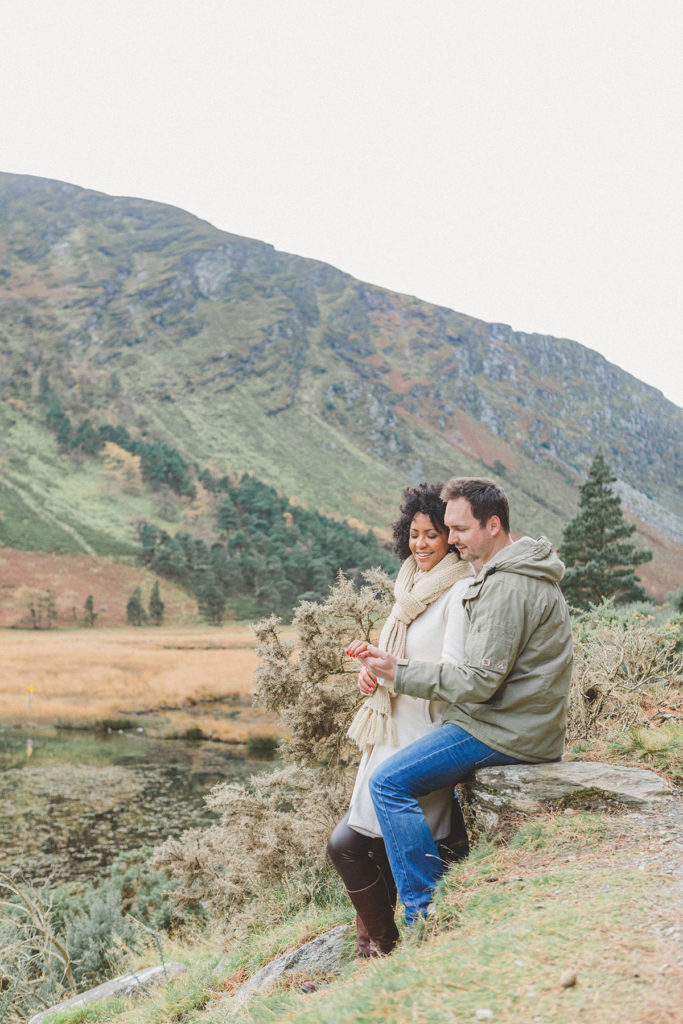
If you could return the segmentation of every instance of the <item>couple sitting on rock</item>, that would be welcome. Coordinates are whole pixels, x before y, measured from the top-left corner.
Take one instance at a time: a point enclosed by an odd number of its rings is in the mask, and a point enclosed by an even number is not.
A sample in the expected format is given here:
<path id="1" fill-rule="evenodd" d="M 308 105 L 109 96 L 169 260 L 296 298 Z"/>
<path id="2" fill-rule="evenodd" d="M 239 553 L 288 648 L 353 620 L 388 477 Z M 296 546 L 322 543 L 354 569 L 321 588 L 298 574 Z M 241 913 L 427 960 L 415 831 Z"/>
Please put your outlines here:
<path id="1" fill-rule="evenodd" d="M 437 881 L 451 862 L 466 855 L 469 842 L 454 787 L 477 767 L 550 761 L 562 758 L 572 657 L 572 633 L 566 604 L 558 586 L 565 569 L 546 538 L 511 540 L 507 496 L 489 479 L 452 478 L 445 486 L 424 484 L 404 492 L 400 517 L 393 527 L 396 551 L 403 560 L 394 588 L 395 602 L 376 646 L 355 639 L 346 653 L 360 661 L 358 688 L 367 697 L 348 731 L 363 751 L 349 810 L 329 839 L 328 851 L 357 912 L 358 956 L 389 954 L 399 937 L 394 918 L 397 889 L 409 924 L 427 915 Z"/>

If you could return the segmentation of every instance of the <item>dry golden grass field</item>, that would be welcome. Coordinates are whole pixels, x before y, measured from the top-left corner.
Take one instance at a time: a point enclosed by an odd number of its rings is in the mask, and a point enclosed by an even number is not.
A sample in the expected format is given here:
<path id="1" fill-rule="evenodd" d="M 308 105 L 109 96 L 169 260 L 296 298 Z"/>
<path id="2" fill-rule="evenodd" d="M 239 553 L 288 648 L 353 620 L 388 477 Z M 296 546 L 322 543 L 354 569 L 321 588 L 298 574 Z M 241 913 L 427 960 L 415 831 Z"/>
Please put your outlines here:
<path id="1" fill-rule="evenodd" d="M 252 677 L 256 662 L 254 633 L 247 623 L 234 623 L 218 628 L 209 626 L 100 628 L 33 630 L 0 630 L 0 725 L 52 725 L 65 722 L 81 728 L 131 715 L 149 731 L 175 736 L 191 728 L 200 728 L 207 737 L 242 743 L 251 735 L 278 735 L 275 715 L 251 707 Z"/>

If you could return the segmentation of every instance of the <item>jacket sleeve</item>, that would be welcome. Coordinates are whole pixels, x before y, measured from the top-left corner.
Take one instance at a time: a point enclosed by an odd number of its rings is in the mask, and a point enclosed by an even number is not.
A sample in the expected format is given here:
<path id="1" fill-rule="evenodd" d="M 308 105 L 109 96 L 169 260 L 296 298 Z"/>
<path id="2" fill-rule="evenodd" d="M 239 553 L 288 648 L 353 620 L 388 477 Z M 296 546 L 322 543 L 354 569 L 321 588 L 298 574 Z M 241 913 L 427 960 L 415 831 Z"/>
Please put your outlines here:
<path id="1" fill-rule="evenodd" d="M 454 663 L 435 663 L 399 660 L 393 685 L 394 691 L 430 700 L 439 700 L 451 703 L 483 703 L 493 698 L 511 671 L 522 643 L 526 625 L 526 604 L 524 595 L 514 588 L 498 584 L 486 587 L 486 600 L 477 599 L 472 602 L 470 621 L 465 640 L 464 658 Z"/>

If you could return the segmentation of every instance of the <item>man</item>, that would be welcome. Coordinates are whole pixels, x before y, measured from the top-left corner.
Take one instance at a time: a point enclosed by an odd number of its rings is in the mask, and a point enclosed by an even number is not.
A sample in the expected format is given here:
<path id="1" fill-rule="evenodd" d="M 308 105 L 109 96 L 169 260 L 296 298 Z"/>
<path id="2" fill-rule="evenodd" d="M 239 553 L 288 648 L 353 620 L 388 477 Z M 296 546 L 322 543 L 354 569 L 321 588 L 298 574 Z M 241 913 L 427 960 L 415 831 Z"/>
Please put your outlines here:
<path id="1" fill-rule="evenodd" d="M 380 765 L 370 780 L 370 790 L 408 923 L 425 915 L 444 867 L 417 799 L 444 786 L 454 786 L 476 767 L 558 760 L 562 756 L 566 721 L 567 699 L 572 667 L 572 636 L 568 611 L 558 585 L 565 569 L 547 539 L 524 537 L 514 543 L 510 537 L 508 501 L 504 493 L 489 479 L 454 478 L 445 485 L 440 497 L 447 502 L 445 522 L 449 529 L 449 541 L 473 566 L 476 574 L 463 598 L 468 620 L 463 663 L 437 664 L 399 659 L 363 641 L 355 641 L 348 652 L 361 658 L 365 670 L 358 685 L 365 694 L 375 688 L 374 676 L 392 686 L 395 692 L 448 703 L 441 727 L 401 750 Z"/>

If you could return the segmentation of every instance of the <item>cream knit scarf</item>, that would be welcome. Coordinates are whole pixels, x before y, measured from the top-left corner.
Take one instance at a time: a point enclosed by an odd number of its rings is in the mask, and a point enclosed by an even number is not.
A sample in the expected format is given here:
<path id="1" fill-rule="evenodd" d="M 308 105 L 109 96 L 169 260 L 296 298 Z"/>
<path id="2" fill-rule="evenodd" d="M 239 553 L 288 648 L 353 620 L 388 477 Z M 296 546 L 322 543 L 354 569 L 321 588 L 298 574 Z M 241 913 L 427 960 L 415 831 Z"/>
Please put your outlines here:
<path id="1" fill-rule="evenodd" d="M 407 627 L 459 579 L 469 576 L 472 572 L 469 563 L 461 561 L 455 553 L 449 552 L 427 573 L 420 570 L 412 554 L 403 562 L 395 582 L 394 590 L 395 602 L 381 632 L 378 647 L 400 658 L 405 656 Z M 396 732 L 392 717 L 391 698 L 396 695 L 389 685 L 378 685 L 373 693 L 363 703 L 354 717 L 347 734 L 362 750 L 378 744 L 397 745 Z"/>

